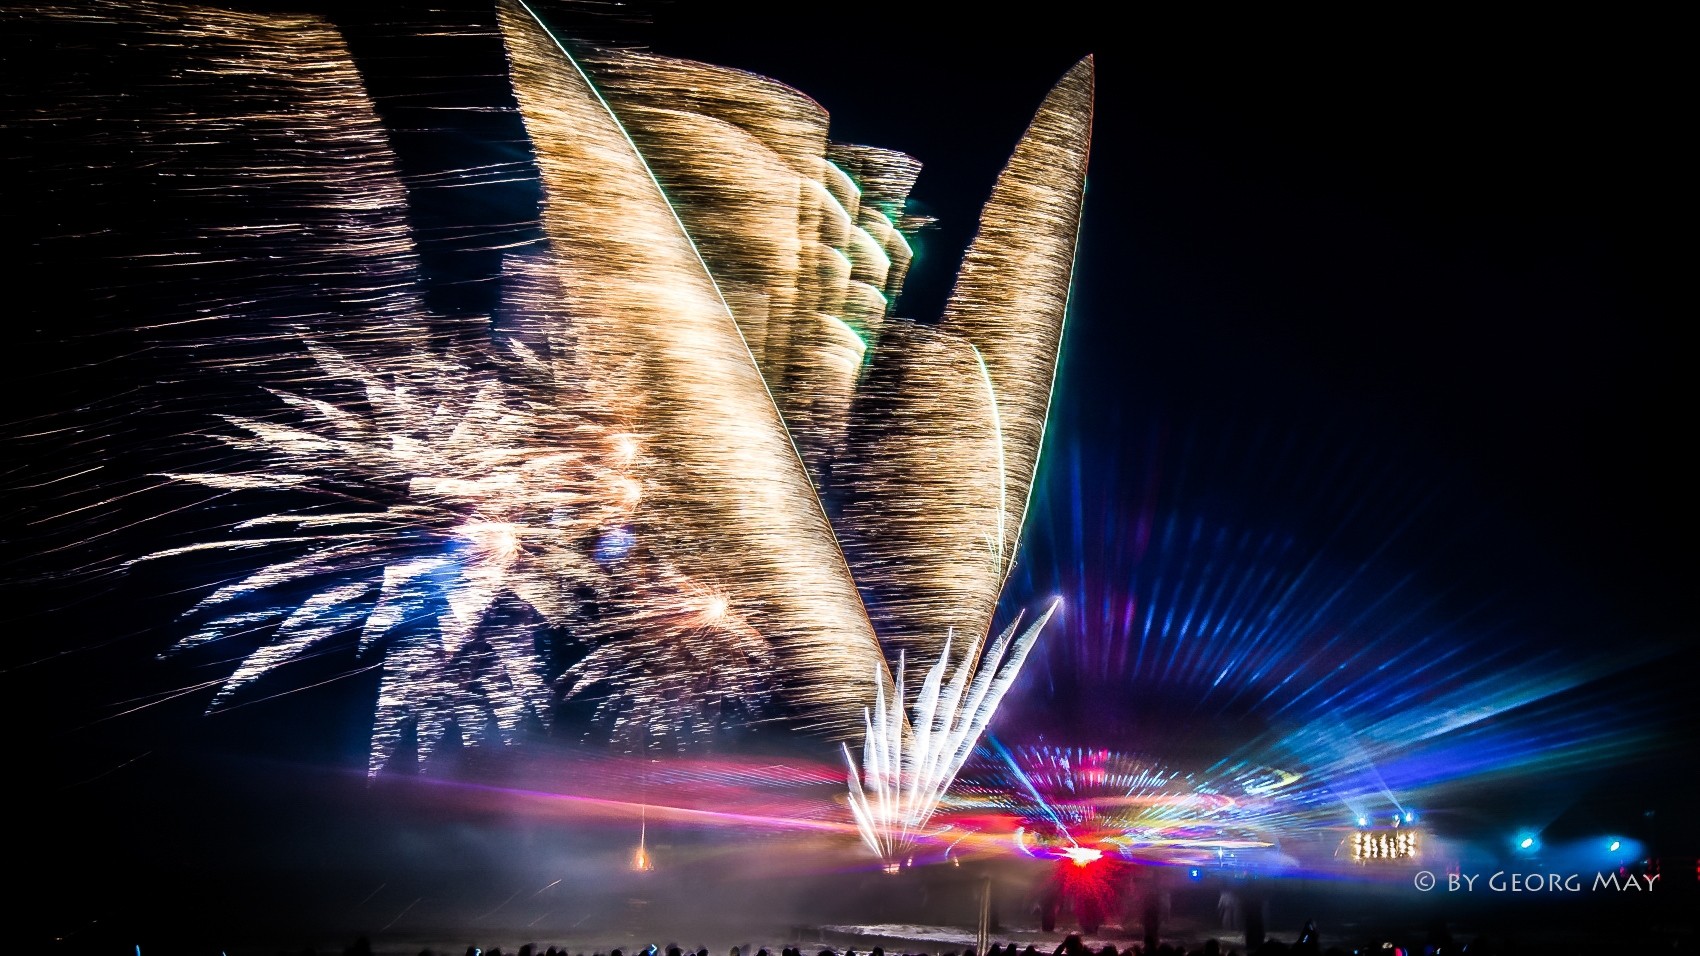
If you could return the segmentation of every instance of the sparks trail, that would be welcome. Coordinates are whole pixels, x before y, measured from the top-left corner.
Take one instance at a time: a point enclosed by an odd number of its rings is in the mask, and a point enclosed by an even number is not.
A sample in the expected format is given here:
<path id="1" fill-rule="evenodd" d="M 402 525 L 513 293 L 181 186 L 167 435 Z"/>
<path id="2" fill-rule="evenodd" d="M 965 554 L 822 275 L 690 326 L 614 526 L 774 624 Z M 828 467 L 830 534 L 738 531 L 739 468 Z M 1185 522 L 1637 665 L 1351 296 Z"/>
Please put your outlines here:
<path id="1" fill-rule="evenodd" d="M 1045 100 L 996 184 L 942 322 L 924 324 L 893 314 L 924 218 L 907 207 L 921 163 L 899 152 L 833 140 L 825 111 L 802 92 L 739 70 L 625 50 L 564 46 L 522 2 L 504 0 L 495 18 L 509 85 L 534 161 L 484 160 L 406 180 L 385 121 L 340 33 L 321 18 L 97 1 L 98 18 L 51 4 L 20 13 L 26 29 L 76 41 L 75 75 L 45 78 L 62 97 L 55 146 L 146 175 L 121 187 L 97 181 L 75 242 L 116 242 L 89 277 L 100 315 L 164 368 L 142 406 L 194 427 L 145 471 L 108 490 L 91 463 L 59 462 L 43 489 L 88 492 L 42 520 L 43 533 L 82 522 L 74 550 L 123 549 L 163 521 L 113 521 L 117 503 L 203 488 L 197 500 L 169 502 L 173 534 L 110 562 L 133 574 L 205 575 L 167 656 L 229 670 L 226 677 L 129 705 L 129 711 L 210 689 L 209 713 L 277 698 L 254 690 L 288 664 L 353 657 L 310 686 L 379 671 L 368 771 L 380 773 L 415 736 L 422 763 L 456 726 L 475 743 L 509 744 L 533 721 L 549 726 L 565 700 L 589 700 L 605 731 L 629 747 L 774 718 L 843 739 L 858 732 L 872 674 L 888 688 L 890 661 L 986 644 L 997 599 L 1016 557 L 1050 402 L 1084 185 L 1094 72 L 1089 59 L 1072 68 Z M 493 307 L 478 335 L 447 334 L 464 320 L 433 311 L 419 248 L 450 240 L 501 250 Z M 503 215 L 474 227 L 409 224 L 410 195 L 520 179 L 537 183 L 543 204 L 534 222 Z M 124 96 L 126 124 L 107 123 L 103 78 L 144 71 L 158 83 Z M 122 414 L 73 441 L 88 456 L 135 424 Z M 948 786 L 955 754 L 927 759 L 931 791 Z M 154 231 L 113 230 L 105 219 L 154 217 L 175 214 Z M 1001 691 L 949 730 L 977 735 Z M 1014 641 L 1024 656 L 1038 630 Z"/>
<path id="2" fill-rule="evenodd" d="M 984 635 L 967 641 L 948 683 L 944 680 L 950 664 L 950 638 L 918 689 L 911 719 L 905 721 L 906 690 L 901 656 L 895 680 L 889 685 L 877 674 L 875 705 L 867 715 L 860 770 L 845 744 L 843 751 L 849 770 L 850 806 L 863 842 L 887 864 L 899 862 L 924 834 L 940 804 L 1022 666 L 1037 637 L 1059 605 L 1055 602 L 1018 637 L 1019 617 L 986 649 Z"/>

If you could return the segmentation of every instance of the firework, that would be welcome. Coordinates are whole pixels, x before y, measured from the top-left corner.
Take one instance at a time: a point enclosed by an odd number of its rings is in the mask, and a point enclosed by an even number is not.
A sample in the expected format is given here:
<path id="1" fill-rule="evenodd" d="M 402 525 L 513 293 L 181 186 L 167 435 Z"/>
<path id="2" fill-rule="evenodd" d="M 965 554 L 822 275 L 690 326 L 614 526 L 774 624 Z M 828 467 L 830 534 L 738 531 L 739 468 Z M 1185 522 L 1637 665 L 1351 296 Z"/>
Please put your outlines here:
<path id="1" fill-rule="evenodd" d="M 374 773 L 399 753 L 410 733 L 426 756 L 454 729 L 491 742 L 510 742 L 567 696 L 593 697 L 613 732 L 632 741 L 761 714 L 775 699 L 838 739 L 862 727 L 866 674 L 894 696 L 887 705 L 905 727 L 887 661 L 917 655 L 943 660 L 952 633 L 972 672 L 989 637 L 992 612 L 1013 561 L 1046 415 L 1065 305 L 1090 124 L 1091 62 L 1075 67 L 1048 98 L 991 196 L 977 237 L 941 326 L 926 326 L 890 314 L 913 256 L 907 235 L 924 222 L 904 210 L 920 164 L 898 152 L 831 141 L 826 114 L 810 99 L 769 79 L 697 62 L 589 48 L 571 54 L 520 1 L 503 0 L 495 18 L 521 123 L 534 153 L 542 210 L 532 238 L 504 244 L 498 302 L 478 335 L 427 305 L 408 192 L 354 58 L 324 20 L 169 4 L 95 4 L 31 10 L 54 29 L 102 31 L 161 79 L 140 87 L 115 133 L 73 80 L 48 119 L 82 118 L 57 136 L 106 149 L 115 135 L 144 159 L 147 203 L 181 204 L 157 249 L 131 250 L 109 287 L 145 319 L 191 349 L 180 368 L 252 397 L 204 414 L 193 449 L 150 469 L 176 485 L 248 505 L 245 514 L 222 529 L 122 556 L 124 566 L 234 560 L 241 569 L 206 593 L 185 615 L 189 630 L 168 652 L 201 655 L 210 647 L 238 660 L 212 696 L 215 711 L 252 694 L 256 682 L 297 662 L 347 647 L 382 666 L 369 766 Z M 991 668 L 976 703 L 948 722 L 949 755 L 929 757 L 919 826 L 1014 675 Z M 1050 613 L 994 646 L 1024 655 Z M 945 746 L 926 720 L 908 749 Z M 185 281 L 128 284 L 127 275 L 182 275 Z"/>
<path id="2" fill-rule="evenodd" d="M 858 580 L 877 598 L 872 604 L 882 638 L 926 660 L 937 656 L 946 630 L 989 631 L 998 596 L 1014 562 L 1043 438 L 1065 311 L 1086 168 L 1094 72 L 1090 57 L 1073 67 L 1048 95 L 997 181 L 939 327 L 906 324 L 889 332 L 895 341 L 874 358 L 842 464 L 843 532 Z"/>
<path id="3" fill-rule="evenodd" d="M 901 655 L 894 681 L 876 673 L 875 704 L 866 717 L 860 770 L 845 744 L 842 749 L 849 769 L 849 804 L 863 842 L 880 858 L 895 863 L 923 835 L 961 767 L 971 753 L 1056 606 L 1055 602 L 1017 637 L 1019 617 L 987 649 L 984 635 L 966 639 L 948 684 L 945 679 L 950 666 L 951 639 L 948 635 L 938 661 L 930 668 L 915 697 L 911 719 L 906 722 L 903 703 L 907 699 Z"/>

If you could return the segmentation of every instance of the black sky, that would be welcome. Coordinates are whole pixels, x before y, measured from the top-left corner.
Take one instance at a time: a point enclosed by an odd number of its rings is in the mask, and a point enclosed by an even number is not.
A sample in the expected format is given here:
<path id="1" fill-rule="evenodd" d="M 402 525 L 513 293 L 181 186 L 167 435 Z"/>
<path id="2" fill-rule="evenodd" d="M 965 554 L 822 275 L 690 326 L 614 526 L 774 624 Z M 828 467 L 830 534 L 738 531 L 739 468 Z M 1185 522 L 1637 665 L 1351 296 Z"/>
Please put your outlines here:
<path id="1" fill-rule="evenodd" d="M 1185 13 L 1149 6 L 1114 11 L 1062 2 L 1011 15 L 928 16 L 895 4 L 787 14 L 765 7 L 678 4 L 655 12 L 655 48 L 773 75 L 813 95 L 832 113 L 835 136 L 905 150 L 926 163 L 914 198 L 941 223 L 921 238 L 922 260 L 897 309 L 921 320 L 938 315 L 980 203 L 1039 96 L 1080 55 L 1097 57 L 1097 109 L 1076 283 L 1046 465 L 1019 574 L 1005 606 L 1030 606 L 1086 575 L 1119 573 L 1071 550 L 1063 460 L 1079 455 L 1087 517 L 1102 545 L 1159 468 L 1166 482 L 1184 465 L 1193 488 L 1164 499 L 1262 524 L 1328 527 L 1339 513 L 1306 511 L 1264 485 L 1261 460 L 1235 450 L 1260 433 L 1286 437 L 1321 475 L 1338 456 L 1377 463 L 1398 480 L 1359 489 L 1364 511 L 1397 509 L 1405 492 L 1431 502 L 1390 560 L 1463 600 L 1493 604 L 1516 631 L 1563 650 L 1656 642 L 1691 649 L 1692 466 L 1686 463 L 1693 404 L 1678 253 L 1692 193 L 1683 170 L 1679 58 L 1658 18 L 1457 13 Z M 1652 693 L 1674 740 L 1694 728 L 1678 678 L 1686 652 L 1619 680 L 1625 694 Z M 1373 553 L 1398 515 L 1384 514 L 1341 552 L 1345 561 Z M 1064 629 L 1057 642 L 1110 640 Z M 1062 704 L 1053 686 L 1039 712 Z M 1093 683 L 1077 670 L 1057 680 Z"/>
<path id="2" fill-rule="evenodd" d="M 774 75 L 816 96 L 833 115 L 835 135 L 905 150 L 927 163 L 916 196 L 944 221 L 921 247 L 935 259 L 910 285 L 899 310 L 922 319 L 937 315 L 982 197 L 1036 100 L 1077 56 L 1097 55 L 1098 103 L 1065 396 L 1111 422 L 1128 393 L 1156 393 L 1169 409 L 1282 402 L 1287 392 L 1369 411 L 1390 443 L 1404 443 L 1465 470 L 1521 528 L 1586 577 L 1599 579 L 1630 612 L 1676 628 L 1681 549 L 1693 528 L 1681 439 L 1689 409 L 1674 276 L 1684 201 L 1677 60 L 1658 21 L 1512 16 L 1177 16 L 1149 9 L 1094 14 L 1087 5 L 1047 4 L 1014 18 L 906 15 L 894 4 L 841 11 L 870 28 L 845 42 L 821 18 L 682 4 L 657 13 L 657 47 Z M 1117 436 L 1086 420 L 1089 443 L 1113 446 Z M 1129 377 L 1161 380 L 1142 390 Z"/>

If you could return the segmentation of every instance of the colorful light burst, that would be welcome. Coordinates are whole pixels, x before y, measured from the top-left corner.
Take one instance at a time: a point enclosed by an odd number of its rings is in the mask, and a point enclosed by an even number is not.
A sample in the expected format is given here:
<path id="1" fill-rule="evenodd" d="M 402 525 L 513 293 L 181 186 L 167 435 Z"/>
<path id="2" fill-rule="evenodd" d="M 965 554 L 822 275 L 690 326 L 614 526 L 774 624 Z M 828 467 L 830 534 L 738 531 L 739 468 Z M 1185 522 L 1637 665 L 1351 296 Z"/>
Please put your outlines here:
<path id="1" fill-rule="evenodd" d="M 1014 700 L 1024 723 L 1072 736 L 1091 726 L 1100 700 L 1119 734 L 1092 738 L 1152 746 L 1144 732 L 1187 738 L 1188 749 L 1208 754 L 1198 767 L 1275 766 L 1303 768 L 1305 776 L 1280 801 L 1287 832 L 1318 831 L 1414 803 L 1429 806 L 1472 800 L 1487 781 L 1532 780 L 1643 759 L 1669 743 L 1660 698 L 1633 675 L 1677 650 L 1672 641 L 1626 632 L 1622 641 L 1555 640 L 1567 627 L 1565 601 L 1521 596 L 1480 530 L 1493 516 L 1456 512 L 1472 505 L 1436 464 L 1389 450 L 1385 436 L 1366 435 L 1347 420 L 1323 428 L 1280 422 L 1151 424 L 1139 458 L 1096 459 L 1091 448 L 1064 449 L 1041 512 L 1057 519 L 1029 528 L 1030 552 L 1016 589 L 1060 590 L 1077 610 L 1027 666 L 1055 678 L 1048 700 Z M 1603 620 L 1602 633 L 1625 625 Z"/>
<path id="2" fill-rule="evenodd" d="M 1111 852 L 1122 858 L 1152 862 L 1213 860 L 1232 852 L 1236 860 L 1274 848 L 1283 825 L 1281 799 L 1302 778 L 1291 771 L 1251 766 L 1212 772 L 1188 771 L 1145 757 L 1106 750 L 1035 745 L 1011 747 L 989 737 L 966 769 L 949 808 L 952 818 L 992 833 L 1010 833 L 1017 847 L 1028 855 L 1061 858 L 1083 866 Z"/>

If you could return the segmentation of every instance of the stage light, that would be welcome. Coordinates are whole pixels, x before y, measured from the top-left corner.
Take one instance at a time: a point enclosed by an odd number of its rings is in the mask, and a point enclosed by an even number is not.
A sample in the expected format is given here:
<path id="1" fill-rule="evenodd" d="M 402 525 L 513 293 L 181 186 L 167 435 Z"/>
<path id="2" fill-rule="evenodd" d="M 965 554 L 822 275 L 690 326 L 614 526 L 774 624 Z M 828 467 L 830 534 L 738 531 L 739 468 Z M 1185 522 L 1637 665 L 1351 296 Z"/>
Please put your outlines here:
<path id="1" fill-rule="evenodd" d="M 1196 880 L 1201 880 L 1201 869 L 1195 867 L 1189 870 L 1189 878 Z"/>
<path id="2" fill-rule="evenodd" d="M 1615 852 L 1621 848 L 1621 841 L 1616 840 L 1612 840 L 1608 847 L 1608 851 Z"/>
<path id="3" fill-rule="evenodd" d="M 1357 819 L 1357 823 L 1359 827 L 1367 826 L 1369 821 L 1368 821 L 1367 817 L 1359 816 Z"/>
<path id="4" fill-rule="evenodd" d="M 1525 837 L 1519 844 L 1522 848 L 1526 849 L 1531 848 L 1534 842 L 1532 838 Z"/>
<path id="5" fill-rule="evenodd" d="M 1404 814 L 1404 819 L 1406 823 L 1414 822 L 1414 812 L 1410 811 L 1406 811 Z"/>
<path id="6" fill-rule="evenodd" d="M 1102 852 L 1096 848 L 1073 846 L 1064 850 L 1063 854 L 1077 866 L 1083 867 L 1102 858 Z"/>

